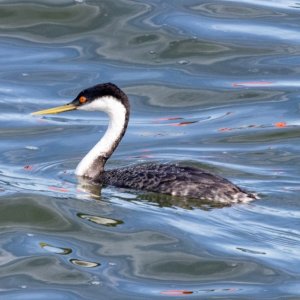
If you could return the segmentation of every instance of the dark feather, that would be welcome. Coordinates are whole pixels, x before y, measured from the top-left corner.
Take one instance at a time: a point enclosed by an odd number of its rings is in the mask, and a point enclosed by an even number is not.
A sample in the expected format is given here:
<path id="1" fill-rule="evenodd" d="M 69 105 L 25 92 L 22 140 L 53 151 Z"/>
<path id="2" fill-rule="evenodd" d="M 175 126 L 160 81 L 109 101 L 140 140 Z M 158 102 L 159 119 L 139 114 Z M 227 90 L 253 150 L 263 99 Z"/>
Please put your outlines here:
<path id="1" fill-rule="evenodd" d="M 245 202 L 252 200 L 256 198 L 253 194 L 247 193 L 226 179 L 197 168 L 170 164 L 158 164 L 150 163 L 105 171 L 101 180 L 104 185 L 111 185 L 124 188 L 129 188 L 167 194 L 175 196 L 187 197 L 220 202 L 224 203 Z"/>

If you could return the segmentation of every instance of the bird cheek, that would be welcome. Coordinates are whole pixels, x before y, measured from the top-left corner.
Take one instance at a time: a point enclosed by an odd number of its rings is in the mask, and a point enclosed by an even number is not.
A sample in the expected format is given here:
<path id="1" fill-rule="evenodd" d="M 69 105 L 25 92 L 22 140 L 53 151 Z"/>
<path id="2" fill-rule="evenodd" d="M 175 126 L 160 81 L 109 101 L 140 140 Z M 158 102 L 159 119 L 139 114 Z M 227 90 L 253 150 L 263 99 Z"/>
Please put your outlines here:
<path id="1" fill-rule="evenodd" d="M 85 107 L 81 106 L 79 106 L 78 105 L 77 110 L 86 110 Z"/>
<path id="2" fill-rule="evenodd" d="M 90 111 L 94 110 L 93 107 L 93 105 L 91 104 L 86 104 L 78 106 L 77 110 L 78 109 L 79 110 Z"/>

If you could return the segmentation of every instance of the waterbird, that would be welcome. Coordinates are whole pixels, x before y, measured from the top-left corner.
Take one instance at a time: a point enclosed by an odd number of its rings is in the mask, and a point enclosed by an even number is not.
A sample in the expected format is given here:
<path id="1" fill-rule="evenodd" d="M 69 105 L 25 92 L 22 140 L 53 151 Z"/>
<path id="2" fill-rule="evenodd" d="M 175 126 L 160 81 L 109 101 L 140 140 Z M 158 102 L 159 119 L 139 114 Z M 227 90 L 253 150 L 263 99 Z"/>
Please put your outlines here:
<path id="1" fill-rule="evenodd" d="M 118 187 L 146 191 L 199 200 L 216 202 L 224 204 L 241 203 L 245 203 L 258 198 L 256 195 L 245 191 L 226 179 L 202 169 L 195 167 L 166 163 L 148 163 L 107 170 L 104 169 L 106 163 L 119 144 L 125 133 L 128 125 L 130 113 L 130 104 L 127 95 L 116 85 L 112 83 L 101 83 L 81 91 L 73 101 L 65 105 L 38 111 L 31 114 L 38 115 L 55 114 L 73 110 L 96 111 L 102 111 L 108 114 L 109 118 L 109 122 L 106 132 L 93 148 L 85 155 L 76 168 L 75 173 L 77 176 L 89 179 L 105 186 L 110 185 Z"/>

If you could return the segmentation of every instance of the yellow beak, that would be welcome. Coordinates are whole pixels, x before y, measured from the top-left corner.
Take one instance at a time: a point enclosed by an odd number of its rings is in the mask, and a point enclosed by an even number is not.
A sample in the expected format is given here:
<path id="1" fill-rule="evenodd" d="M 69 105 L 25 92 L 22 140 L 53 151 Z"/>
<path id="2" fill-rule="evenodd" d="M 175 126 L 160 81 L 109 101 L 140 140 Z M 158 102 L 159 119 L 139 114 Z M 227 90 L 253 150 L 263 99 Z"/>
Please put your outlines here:
<path id="1" fill-rule="evenodd" d="M 77 107 L 75 105 L 71 104 L 67 104 L 67 105 L 60 106 L 43 110 L 37 111 L 30 114 L 35 115 L 39 115 L 54 114 L 61 113 L 67 111 L 75 110 Z"/>

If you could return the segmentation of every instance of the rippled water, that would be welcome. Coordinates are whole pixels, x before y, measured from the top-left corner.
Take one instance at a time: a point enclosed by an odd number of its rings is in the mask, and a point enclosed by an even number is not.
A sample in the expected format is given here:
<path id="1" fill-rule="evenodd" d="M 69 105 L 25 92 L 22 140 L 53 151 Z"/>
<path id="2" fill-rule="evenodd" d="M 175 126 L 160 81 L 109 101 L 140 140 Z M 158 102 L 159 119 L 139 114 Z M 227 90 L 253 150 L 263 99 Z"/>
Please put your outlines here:
<path id="1" fill-rule="evenodd" d="M 1 105 L 0 122 L 1 151 L 0 162 L 1 231 L 0 272 L 0 299 L 155 299 L 161 298 L 228 299 L 300 299 L 299 168 L 300 133 L 299 126 L 300 4 L 294 0 L 180 1 L 128 1 L 43 0 L 35 1 L 6 0 L 0 2 L 0 101 Z M 114 167 L 148 161 L 178 162 L 201 167 L 218 173 L 245 188 L 260 194 L 261 199 L 250 204 L 219 208 L 192 203 L 188 204 L 166 197 L 115 188 L 104 188 L 101 193 L 97 187 L 80 184 L 72 173 L 77 163 L 103 133 L 107 122 L 106 116 L 98 113 L 73 112 L 45 117 L 32 117 L 29 112 L 69 102 L 83 88 L 109 80 L 122 87 L 131 98 L 132 114 L 127 134 L 107 166 Z"/>

